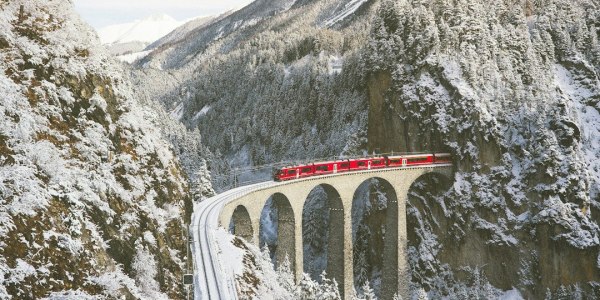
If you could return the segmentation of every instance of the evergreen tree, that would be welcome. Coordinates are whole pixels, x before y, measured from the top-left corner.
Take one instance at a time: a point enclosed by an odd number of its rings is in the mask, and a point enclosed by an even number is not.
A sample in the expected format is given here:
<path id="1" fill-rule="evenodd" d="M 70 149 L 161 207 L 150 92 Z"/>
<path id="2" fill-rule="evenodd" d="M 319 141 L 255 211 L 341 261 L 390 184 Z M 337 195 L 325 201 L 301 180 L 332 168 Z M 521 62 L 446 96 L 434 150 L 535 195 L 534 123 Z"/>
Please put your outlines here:
<path id="1" fill-rule="evenodd" d="M 294 293 L 296 284 L 295 286 L 294 276 L 291 270 L 291 264 L 287 255 L 286 255 L 282 263 L 278 266 L 277 270 L 278 280 L 281 286 L 288 291 Z M 264 246 L 263 249 L 263 255 L 267 255 L 265 249 L 268 247 Z"/>
<path id="2" fill-rule="evenodd" d="M 340 299 L 341 297 L 339 293 L 339 290 L 338 285 L 336 281 L 326 277 L 328 276 L 324 270 L 320 275 L 321 279 L 321 286 L 322 290 L 319 299 L 326 300 L 333 300 Z"/>
<path id="3" fill-rule="evenodd" d="M 205 159 L 201 159 L 198 169 L 195 173 L 196 175 L 196 179 L 191 188 L 192 195 L 195 201 L 200 202 L 215 195 L 215 192 L 212 186 L 210 173 L 207 168 L 207 164 Z"/>
<path id="4" fill-rule="evenodd" d="M 368 280 L 366 280 L 362 287 L 363 292 L 363 296 L 364 300 L 376 300 L 377 298 Z"/>
<path id="5" fill-rule="evenodd" d="M 319 284 L 315 281 L 311 279 L 309 275 L 304 272 L 302 279 L 299 285 L 296 290 L 296 295 L 297 299 L 318 299 L 318 295 L 320 294 L 320 288 Z"/>
<path id="6" fill-rule="evenodd" d="M 355 274 L 355 282 L 356 282 L 362 285 L 363 284 L 368 281 L 369 277 L 368 270 L 368 264 L 365 251 L 362 251 L 357 254 L 357 258 L 355 264 L 356 269 Z"/>

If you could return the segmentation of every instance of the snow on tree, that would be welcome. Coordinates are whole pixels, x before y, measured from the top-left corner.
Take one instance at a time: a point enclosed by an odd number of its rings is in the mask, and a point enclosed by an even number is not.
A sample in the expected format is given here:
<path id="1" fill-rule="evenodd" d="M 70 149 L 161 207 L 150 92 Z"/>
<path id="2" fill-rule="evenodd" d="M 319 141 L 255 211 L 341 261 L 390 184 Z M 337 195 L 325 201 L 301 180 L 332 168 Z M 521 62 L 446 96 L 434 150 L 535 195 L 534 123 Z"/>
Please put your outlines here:
<path id="1" fill-rule="evenodd" d="M 304 205 L 302 221 L 303 225 L 304 268 L 314 280 L 319 280 L 319 274 L 326 269 L 327 255 L 327 246 L 329 230 L 328 226 L 329 210 L 327 196 L 323 188 L 319 187 L 310 193 Z"/>
<path id="2" fill-rule="evenodd" d="M 308 274 L 304 273 L 302 279 L 299 284 L 296 290 L 295 296 L 299 299 L 318 299 L 320 288 L 319 283 L 311 279 Z"/>
<path id="3" fill-rule="evenodd" d="M 325 271 L 323 271 L 320 276 L 321 280 L 320 279 L 321 285 L 321 291 L 319 299 L 326 300 L 332 300 L 341 299 L 341 296 L 339 292 L 339 288 L 337 283 L 335 279 L 331 279 L 327 277 L 327 275 Z"/>
<path id="4" fill-rule="evenodd" d="M 207 162 L 202 158 L 198 170 L 194 173 L 196 173 L 196 181 L 192 183 L 192 184 L 190 189 L 195 201 L 202 201 L 207 198 L 209 198 L 215 195 L 215 192 L 212 187 L 210 173 L 207 168 Z"/>
<path id="5" fill-rule="evenodd" d="M 159 127 L 159 113 L 141 104 L 134 95 L 124 70 L 100 45 L 92 28 L 83 22 L 74 10 L 70 1 L 17 1 L 0 1 L 0 145 L 0 298 L 35 299 L 51 296 L 71 295 L 84 297 L 120 298 L 128 296 L 140 299 L 178 298 L 183 296 L 179 284 L 183 270 L 185 238 L 180 234 L 191 211 L 191 204 L 185 172 Z"/>
<path id="6" fill-rule="evenodd" d="M 361 247 L 356 250 L 361 250 L 356 255 L 356 259 L 354 263 L 355 269 L 355 275 L 354 282 L 363 286 L 365 282 L 369 282 L 369 267 L 368 262 L 366 256 L 366 252 L 365 248 Z"/>
<path id="7" fill-rule="evenodd" d="M 284 259 L 278 267 L 277 269 L 278 281 L 282 287 L 288 291 L 293 292 L 295 289 L 295 283 L 294 276 L 291 270 L 291 264 L 288 255 L 286 254 Z M 267 247 L 263 247 L 264 250 Z"/>
<path id="8" fill-rule="evenodd" d="M 369 281 L 370 280 L 366 280 L 362 286 L 361 288 L 362 290 L 362 296 L 364 299 L 365 300 L 375 300 L 377 299 Z"/>
<path id="9" fill-rule="evenodd" d="M 137 284 L 141 286 L 142 289 L 148 298 L 157 299 L 168 299 L 165 295 L 160 293 L 160 289 L 156 277 L 158 273 L 156 261 L 154 257 L 142 243 L 136 241 L 136 253 L 133 259 L 131 266 L 135 273 L 135 279 Z"/>

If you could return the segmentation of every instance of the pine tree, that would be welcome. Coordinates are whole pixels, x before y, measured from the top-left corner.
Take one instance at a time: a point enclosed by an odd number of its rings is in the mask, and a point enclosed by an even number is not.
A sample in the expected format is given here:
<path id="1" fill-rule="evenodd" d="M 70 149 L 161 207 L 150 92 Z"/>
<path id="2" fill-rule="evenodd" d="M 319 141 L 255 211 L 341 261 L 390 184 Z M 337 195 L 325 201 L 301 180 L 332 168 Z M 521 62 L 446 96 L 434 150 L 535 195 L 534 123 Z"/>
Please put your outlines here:
<path id="1" fill-rule="evenodd" d="M 355 264 L 356 269 L 355 274 L 355 282 L 361 285 L 368 281 L 368 263 L 366 258 L 365 251 L 362 251 L 357 254 L 357 258 Z"/>
<path id="2" fill-rule="evenodd" d="M 302 279 L 296 291 L 296 295 L 297 299 L 316 299 L 319 294 L 320 289 L 319 285 L 316 281 L 312 280 L 308 274 L 304 273 Z"/>
<path id="3" fill-rule="evenodd" d="M 321 280 L 321 294 L 319 298 L 319 299 L 326 300 L 336 300 L 341 298 L 339 291 L 338 285 L 336 281 L 329 278 L 327 278 L 327 275 L 325 271 L 323 271 L 320 276 Z"/>
<path id="4" fill-rule="evenodd" d="M 369 230 L 367 226 L 363 224 L 360 224 L 357 229 L 355 246 L 354 259 L 354 263 L 355 267 L 354 271 L 355 279 L 354 278 L 356 286 L 362 286 L 369 278 L 369 262 L 367 256 L 369 241 L 370 241 Z"/>
<path id="5" fill-rule="evenodd" d="M 194 201 L 200 202 L 215 195 L 215 192 L 212 186 L 211 181 L 211 177 L 210 173 L 207 168 L 207 164 L 205 159 L 201 159 L 198 169 L 195 173 L 196 180 L 193 183 L 191 190 L 193 197 Z"/>
<path id="6" fill-rule="evenodd" d="M 288 291 L 292 293 L 295 291 L 295 285 L 294 276 L 291 270 L 291 264 L 287 255 L 286 255 L 282 263 L 277 267 L 278 280 L 281 286 Z M 263 249 L 263 255 L 267 254 L 265 250 L 266 246 Z"/>
<path id="7" fill-rule="evenodd" d="M 322 241 L 321 241 L 323 222 L 321 221 L 322 217 L 322 210 L 317 207 L 316 198 L 311 198 L 307 203 L 312 206 L 306 208 L 309 208 L 305 210 L 306 215 L 305 218 L 306 222 L 304 224 L 303 232 L 305 241 L 316 251 L 314 252 L 320 252 L 322 249 Z"/>
<path id="8" fill-rule="evenodd" d="M 271 254 L 269 249 L 267 245 L 265 243 L 261 249 L 261 255 L 264 260 L 269 262 L 273 261 L 271 259 Z M 272 267 L 273 267 L 272 263 L 271 266 Z"/>
<path id="9" fill-rule="evenodd" d="M 377 298 L 368 280 L 367 279 L 362 287 L 363 292 L 363 296 L 364 300 L 376 300 Z"/>

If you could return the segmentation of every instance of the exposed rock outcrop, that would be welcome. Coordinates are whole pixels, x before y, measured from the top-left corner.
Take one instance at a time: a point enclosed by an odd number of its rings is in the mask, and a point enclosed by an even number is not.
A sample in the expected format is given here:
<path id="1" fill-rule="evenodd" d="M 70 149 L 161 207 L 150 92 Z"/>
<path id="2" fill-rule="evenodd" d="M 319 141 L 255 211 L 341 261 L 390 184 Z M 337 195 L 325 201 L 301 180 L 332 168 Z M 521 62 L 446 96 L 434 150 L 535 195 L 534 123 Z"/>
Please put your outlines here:
<path id="1" fill-rule="evenodd" d="M 83 299 L 99 296 L 108 298 L 147 299 L 182 298 L 181 276 L 185 268 L 186 240 L 183 229 L 191 211 L 188 185 L 177 160 L 156 126 L 156 114 L 139 105 L 122 75 L 123 71 L 104 50 L 90 27 L 83 23 L 72 9 L 70 1 L 0 1 L 0 290 L 0 298 L 38 299 L 50 296 L 66 296 Z"/>
<path id="2" fill-rule="evenodd" d="M 411 221 L 415 234 L 412 240 L 414 281 L 439 295 L 457 292 L 455 282 L 468 282 L 473 273 L 484 274 L 492 285 L 505 290 L 517 287 L 526 297 L 539 298 L 581 294 L 598 297 L 597 283 L 600 278 L 600 271 L 597 261 L 600 248 L 599 229 L 596 221 L 600 175 L 597 160 L 600 155 L 598 109 L 600 89 L 599 1 L 540 1 L 460 2 L 384 1 L 375 21 L 366 65 L 370 67 L 369 148 L 396 149 L 405 151 L 442 150 L 453 152 L 458 173 L 450 191 L 440 195 L 433 195 L 436 185 L 414 190 L 411 200 Z"/>

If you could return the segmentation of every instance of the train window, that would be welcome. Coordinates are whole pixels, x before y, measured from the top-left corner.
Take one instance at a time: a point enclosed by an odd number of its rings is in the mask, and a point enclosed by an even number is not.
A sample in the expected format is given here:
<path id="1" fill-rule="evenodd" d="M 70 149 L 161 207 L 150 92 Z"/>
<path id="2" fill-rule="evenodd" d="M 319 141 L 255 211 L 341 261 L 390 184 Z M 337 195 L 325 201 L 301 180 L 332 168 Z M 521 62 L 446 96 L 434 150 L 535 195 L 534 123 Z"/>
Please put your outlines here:
<path id="1" fill-rule="evenodd" d="M 321 165 L 323 166 L 317 166 L 316 170 L 319 171 L 328 171 L 328 167 L 325 165 Z"/>
<path id="2" fill-rule="evenodd" d="M 379 160 L 375 160 L 371 162 L 374 164 L 379 164 L 382 162 Z"/>
<path id="3" fill-rule="evenodd" d="M 349 163 L 342 163 L 341 166 L 341 168 L 348 168 L 349 167 Z"/>
<path id="4" fill-rule="evenodd" d="M 396 160 L 390 160 L 390 163 L 393 164 L 400 164 L 401 162 L 402 161 L 398 160 L 394 159 Z"/>
<path id="5" fill-rule="evenodd" d="M 296 174 L 296 170 L 288 170 L 288 175 L 295 175 Z"/>
<path id="6" fill-rule="evenodd" d="M 426 157 L 420 157 L 416 158 L 412 158 L 408 159 L 408 162 L 423 162 L 427 161 L 428 158 Z"/>
<path id="7" fill-rule="evenodd" d="M 301 172 L 303 173 L 307 173 L 312 171 L 313 170 L 309 167 L 305 167 L 307 168 L 303 168 Z"/>
<path id="8" fill-rule="evenodd" d="M 364 161 L 360 161 L 359 163 L 358 161 L 358 165 L 359 167 L 366 166 L 366 163 Z"/>

